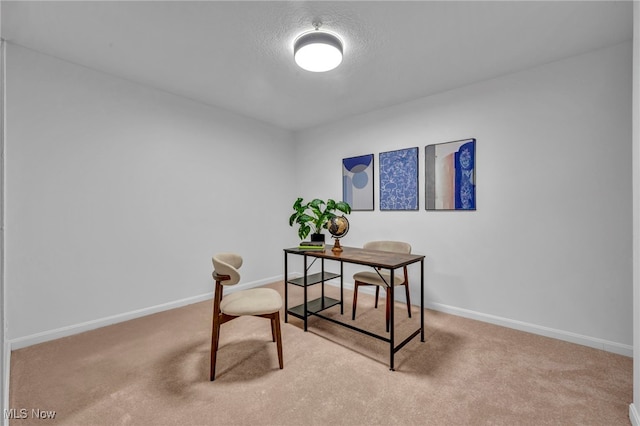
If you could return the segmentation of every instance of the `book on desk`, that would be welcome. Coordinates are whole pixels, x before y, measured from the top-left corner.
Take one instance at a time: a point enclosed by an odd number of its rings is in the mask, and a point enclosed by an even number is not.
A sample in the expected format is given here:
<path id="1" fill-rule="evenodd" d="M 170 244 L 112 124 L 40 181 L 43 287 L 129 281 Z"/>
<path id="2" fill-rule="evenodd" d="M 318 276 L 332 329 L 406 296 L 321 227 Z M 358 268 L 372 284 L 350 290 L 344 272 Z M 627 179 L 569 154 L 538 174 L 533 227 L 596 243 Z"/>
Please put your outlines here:
<path id="1" fill-rule="evenodd" d="M 324 251 L 325 249 L 325 243 L 321 241 L 303 241 L 299 244 L 298 248 L 301 250 L 310 251 Z"/>

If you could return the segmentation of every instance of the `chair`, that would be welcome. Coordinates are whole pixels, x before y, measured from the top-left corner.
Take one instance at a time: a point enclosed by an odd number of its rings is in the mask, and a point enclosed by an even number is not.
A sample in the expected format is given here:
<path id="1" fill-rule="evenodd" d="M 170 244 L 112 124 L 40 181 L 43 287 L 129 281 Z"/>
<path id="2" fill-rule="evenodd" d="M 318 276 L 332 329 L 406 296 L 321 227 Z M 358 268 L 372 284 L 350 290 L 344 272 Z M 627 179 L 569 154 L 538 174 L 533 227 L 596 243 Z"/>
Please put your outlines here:
<path id="1" fill-rule="evenodd" d="M 354 284 L 354 294 L 352 312 L 352 320 L 355 320 L 357 303 L 358 290 L 360 286 L 376 285 L 375 302 L 375 308 L 378 307 L 379 289 L 383 286 L 386 290 L 386 331 L 389 332 L 389 321 L 391 305 L 390 288 L 390 273 L 387 271 L 362 271 L 353 274 Z M 384 251 L 408 254 L 411 254 L 411 247 L 408 243 L 396 241 L 373 241 L 364 244 L 363 249 Z M 394 270 L 394 286 L 398 286 L 402 285 L 405 287 L 408 317 L 411 318 L 411 309 L 407 268 L 406 265 L 403 269 L 403 275 Z"/>
<path id="2" fill-rule="evenodd" d="M 280 369 L 283 369 L 282 341 L 280 323 L 280 310 L 282 306 L 282 298 L 276 290 L 265 288 L 258 288 L 233 292 L 223 298 L 223 286 L 231 286 L 237 284 L 240 280 L 240 275 L 238 271 L 242 264 L 242 257 L 233 253 L 219 253 L 212 258 L 214 268 L 213 277 L 215 281 L 215 292 L 213 300 L 213 319 L 211 343 L 211 353 L 210 376 L 212 382 L 215 378 L 216 359 L 219 341 L 220 325 L 241 316 L 255 316 L 271 319 L 272 340 L 276 342 Z"/>

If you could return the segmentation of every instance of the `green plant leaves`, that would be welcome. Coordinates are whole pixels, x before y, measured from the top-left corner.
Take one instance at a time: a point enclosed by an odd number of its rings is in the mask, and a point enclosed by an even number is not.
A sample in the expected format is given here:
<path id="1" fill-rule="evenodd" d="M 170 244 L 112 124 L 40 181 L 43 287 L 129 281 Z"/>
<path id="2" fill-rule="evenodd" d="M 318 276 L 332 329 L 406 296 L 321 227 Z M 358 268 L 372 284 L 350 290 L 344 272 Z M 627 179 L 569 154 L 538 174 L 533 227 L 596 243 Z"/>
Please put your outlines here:
<path id="1" fill-rule="evenodd" d="M 351 206 L 347 203 L 342 201 L 335 204 L 335 209 L 336 209 L 344 213 L 349 214 L 351 211 Z"/>
<path id="2" fill-rule="evenodd" d="M 315 199 L 308 203 L 309 208 L 310 207 L 319 209 L 321 205 L 324 205 L 325 203 L 323 200 L 319 199 Z"/>
<path id="3" fill-rule="evenodd" d="M 307 237 L 312 230 L 312 225 L 314 233 L 320 233 L 322 229 L 326 229 L 329 221 L 336 216 L 333 211 L 338 210 L 347 214 L 351 213 L 351 208 L 349 204 L 343 201 L 337 202 L 329 198 L 326 202 L 317 198 L 305 204 L 303 198 L 299 196 L 293 204 L 294 213 L 289 217 L 289 225 L 293 226 L 296 222 L 299 226 L 298 234 L 302 241 Z M 325 206 L 323 210 L 322 206 Z"/>
<path id="4" fill-rule="evenodd" d="M 301 224 L 299 229 L 298 231 L 298 235 L 302 241 L 303 240 L 310 234 L 311 229 L 308 225 L 304 224 Z"/>

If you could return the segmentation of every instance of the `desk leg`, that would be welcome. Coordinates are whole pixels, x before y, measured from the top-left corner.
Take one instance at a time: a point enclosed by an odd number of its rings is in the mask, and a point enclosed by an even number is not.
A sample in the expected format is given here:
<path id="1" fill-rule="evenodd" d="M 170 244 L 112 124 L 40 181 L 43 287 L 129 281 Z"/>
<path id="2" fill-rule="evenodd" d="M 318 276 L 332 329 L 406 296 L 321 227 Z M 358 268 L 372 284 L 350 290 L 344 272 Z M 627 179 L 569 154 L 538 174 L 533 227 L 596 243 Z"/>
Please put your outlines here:
<path id="1" fill-rule="evenodd" d="M 308 318 L 307 293 L 307 286 L 308 282 L 307 281 L 308 277 L 307 270 L 307 256 L 306 254 L 302 257 L 304 257 L 304 283 L 303 281 L 304 287 L 303 285 L 304 300 L 303 305 L 304 303 L 304 330 L 306 333 L 307 329 Z"/>
<path id="2" fill-rule="evenodd" d="M 394 280 L 395 272 L 392 268 L 390 271 L 390 289 L 389 294 L 390 300 L 387 301 L 389 307 L 390 321 L 390 370 L 395 372 L 394 365 L 394 352 L 395 354 L 394 345 L 394 333 L 395 329 L 394 324 L 395 299 L 394 294 Z"/>
<path id="3" fill-rule="evenodd" d="M 325 308 L 325 283 L 324 276 L 325 270 L 324 266 L 325 264 L 324 259 L 325 258 L 321 259 L 321 272 L 322 276 L 321 291 L 321 309 L 324 310 Z"/>
<path id="4" fill-rule="evenodd" d="M 425 342 L 424 321 L 424 259 L 422 259 L 421 262 L 421 317 L 421 342 Z"/>
<path id="5" fill-rule="evenodd" d="M 284 318 L 284 322 L 287 323 L 288 321 L 288 254 L 289 253 L 285 252 L 284 257 L 284 297 L 285 301 Z"/>
<path id="6" fill-rule="evenodd" d="M 344 294 L 343 296 L 344 290 L 343 282 L 344 278 L 343 267 L 343 263 L 344 262 L 340 261 L 340 297 L 341 315 L 345 314 L 344 313 Z"/>

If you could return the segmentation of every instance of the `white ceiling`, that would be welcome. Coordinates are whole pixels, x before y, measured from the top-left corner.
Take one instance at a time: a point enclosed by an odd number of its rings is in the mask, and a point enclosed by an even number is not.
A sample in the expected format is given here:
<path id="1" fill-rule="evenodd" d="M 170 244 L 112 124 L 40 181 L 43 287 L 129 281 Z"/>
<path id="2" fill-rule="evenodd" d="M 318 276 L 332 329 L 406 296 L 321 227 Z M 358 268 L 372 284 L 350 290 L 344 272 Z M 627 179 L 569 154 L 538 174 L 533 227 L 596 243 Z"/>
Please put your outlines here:
<path id="1" fill-rule="evenodd" d="M 480 81 L 632 39 L 632 1 L 626 1 L 501 1 L 415 1 L 409 2 L 387 1 L 200 2 L 185 1 L 143 2 L 15 2 L 2 0 L 2 38 L 14 43 L 79 64 L 258 119 L 286 129 L 299 130 Z M 340 34 L 345 41 L 344 60 L 340 67 L 327 73 L 311 73 L 297 68 L 293 60 L 293 41 L 298 34 L 312 28 L 311 22 L 320 19 L 324 28 Z"/>

